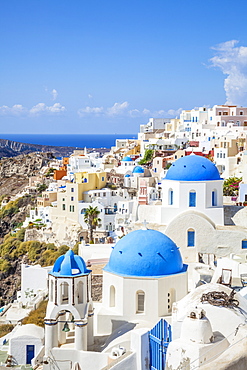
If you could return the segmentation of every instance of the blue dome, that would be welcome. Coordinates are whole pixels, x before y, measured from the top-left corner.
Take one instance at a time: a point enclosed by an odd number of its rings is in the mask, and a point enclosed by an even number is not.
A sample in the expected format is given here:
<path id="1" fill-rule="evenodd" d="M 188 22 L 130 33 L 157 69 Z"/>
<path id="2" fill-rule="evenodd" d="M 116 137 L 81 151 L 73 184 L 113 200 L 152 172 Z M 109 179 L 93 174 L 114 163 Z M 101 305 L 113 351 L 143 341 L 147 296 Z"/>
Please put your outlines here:
<path id="1" fill-rule="evenodd" d="M 121 160 L 124 161 L 130 161 L 128 162 L 132 161 L 132 158 L 128 156 L 125 157 Z"/>
<path id="2" fill-rule="evenodd" d="M 130 177 L 130 174 L 126 174 L 125 177 Z"/>
<path id="3" fill-rule="evenodd" d="M 86 275 L 90 273 L 91 271 L 86 268 L 86 265 L 82 257 L 75 255 L 73 251 L 72 250 L 68 250 L 65 254 L 57 258 L 57 259 L 50 274 L 54 276 L 61 277 L 75 276 Z"/>
<path id="4" fill-rule="evenodd" d="M 170 167 L 164 179 L 166 180 L 189 181 L 204 181 L 217 180 L 221 180 L 219 172 L 215 164 L 206 158 L 201 156 L 193 155 L 193 154 L 188 156 L 182 157 L 174 162 Z"/>
<path id="5" fill-rule="evenodd" d="M 180 252 L 175 243 L 168 237 L 164 234 L 155 230 L 137 230 L 128 234 L 118 241 L 111 254 L 110 259 L 104 270 L 118 275 L 129 276 L 149 277 L 170 275 L 185 271 L 187 266 L 183 264 Z"/>
<path id="6" fill-rule="evenodd" d="M 144 173 L 144 168 L 143 168 L 140 166 L 135 166 L 132 172 L 133 173 Z"/>

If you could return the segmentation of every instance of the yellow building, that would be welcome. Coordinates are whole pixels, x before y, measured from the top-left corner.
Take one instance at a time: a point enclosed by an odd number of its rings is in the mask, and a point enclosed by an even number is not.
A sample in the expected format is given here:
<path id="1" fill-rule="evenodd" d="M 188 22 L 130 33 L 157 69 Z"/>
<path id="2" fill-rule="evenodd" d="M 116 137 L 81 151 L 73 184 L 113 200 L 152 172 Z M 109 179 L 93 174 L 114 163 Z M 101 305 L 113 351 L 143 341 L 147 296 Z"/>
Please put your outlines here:
<path id="1" fill-rule="evenodd" d="M 106 172 L 102 171 L 103 172 L 96 172 L 90 173 L 86 172 L 74 173 L 75 181 L 66 183 L 66 187 L 60 190 L 57 194 L 57 206 L 51 208 L 51 221 L 55 222 L 59 219 L 63 222 L 68 221 L 78 223 L 78 203 L 84 200 L 84 192 L 91 190 L 98 189 L 102 189 L 106 184 Z"/>

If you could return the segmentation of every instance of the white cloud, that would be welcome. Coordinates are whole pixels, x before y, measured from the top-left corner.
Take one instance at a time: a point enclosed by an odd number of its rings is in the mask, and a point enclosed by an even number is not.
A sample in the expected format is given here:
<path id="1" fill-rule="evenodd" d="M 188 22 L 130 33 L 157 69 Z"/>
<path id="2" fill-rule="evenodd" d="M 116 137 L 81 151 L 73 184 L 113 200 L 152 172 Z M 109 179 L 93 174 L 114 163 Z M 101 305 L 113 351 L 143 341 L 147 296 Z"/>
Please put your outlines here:
<path id="1" fill-rule="evenodd" d="M 129 105 L 130 104 L 126 101 L 122 103 L 118 103 L 116 102 L 112 107 L 108 108 L 107 109 L 107 114 L 111 116 L 121 115 L 125 112 Z"/>
<path id="2" fill-rule="evenodd" d="M 59 103 L 55 103 L 55 104 L 51 106 L 47 106 L 46 104 L 42 103 L 38 103 L 38 104 L 31 108 L 29 112 L 31 116 L 32 115 L 39 115 L 43 113 L 50 114 L 48 113 L 55 114 L 59 114 L 65 111 L 67 109 Z"/>
<path id="3" fill-rule="evenodd" d="M 88 94 L 88 98 L 91 99 L 94 97 L 90 94 Z"/>
<path id="4" fill-rule="evenodd" d="M 172 109 L 168 110 L 168 115 L 173 116 L 180 116 L 181 113 L 183 109 L 181 108 L 180 108 L 176 110 Z"/>
<path id="5" fill-rule="evenodd" d="M 59 103 L 55 103 L 55 104 L 51 106 L 47 106 L 47 105 L 43 103 L 39 103 L 30 109 L 28 109 L 18 104 L 14 105 L 11 107 L 4 105 L 0 107 L 0 115 L 13 116 L 36 116 L 42 114 L 59 114 L 65 111 L 66 110 L 64 106 L 63 106 Z"/>
<path id="6" fill-rule="evenodd" d="M 0 107 L 0 115 L 18 116 L 24 115 L 29 111 L 26 108 L 21 105 L 17 104 L 10 107 L 4 105 Z"/>
<path id="7" fill-rule="evenodd" d="M 142 112 L 144 115 L 150 115 L 150 113 L 151 113 L 149 109 L 144 108 Z"/>
<path id="8" fill-rule="evenodd" d="M 87 106 L 87 107 L 79 109 L 78 111 L 78 115 L 81 117 L 82 117 L 89 114 L 93 114 L 98 115 L 102 113 L 103 113 L 104 109 L 103 107 L 91 107 Z"/>
<path id="9" fill-rule="evenodd" d="M 182 107 L 176 110 L 172 109 L 167 111 L 164 110 L 152 111 L 146 108 L 140 110 L 136 108 L 128 110 L 129 104 L 126 100 L 125 102 L 121 103 L 116 102 L 112 107 L 105 108 L 103 107 L 91 107 L 87 106 L 84 108 L 79 109 L 77 113 L 81 117 L 88 115 L 97 115 L 95 116 L 103 115 L 113 117 L 115 116 L 130 117 L 134 118 L 139 117 L 144 117 L 148 116 L 153 117 L 160 117 L 164 118 L 168 116 L 179 116 L 182 110 Z"/>
<path id="10" fill-rule="evenodd" d="M 54 89 L 51 91 L 52 97 L 52 99 L 55 100 L 57 99 L 58 93 L 56 89 Z"/>
<path id="11" fill-rule="evenodd" d="M 224 87 L 227 101 L 225 103 L 230 104 L 246 105 L 247 101 L 247 47 L 241 46 L 237 46 L 239 41 L 235 40 L 231 40 L 220 44 L 211 49 L 215 50 L 216 55 L 212 58 L 210 60 L 212 66 L 217 67 L 227 76 L 224 81 Z"/>

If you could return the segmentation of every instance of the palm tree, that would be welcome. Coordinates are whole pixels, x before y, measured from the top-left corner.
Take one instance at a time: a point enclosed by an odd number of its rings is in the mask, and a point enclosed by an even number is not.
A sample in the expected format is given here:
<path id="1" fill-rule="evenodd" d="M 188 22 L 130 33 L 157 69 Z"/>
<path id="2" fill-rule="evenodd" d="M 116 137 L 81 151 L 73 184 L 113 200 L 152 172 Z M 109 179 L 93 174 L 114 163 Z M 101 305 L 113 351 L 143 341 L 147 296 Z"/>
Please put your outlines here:
<path id="1" fill-rule="evenodd" d="M 93 243 L 93 232 L 99 224 L 101 220 L 98 216 L 100 213 L 100 212 L 97 207 L 95 207 L 89 206 L 86 210 L 84 216 L 84 220 L 88 225 L 89 233 L 89 237 L 90 243 Z"/>

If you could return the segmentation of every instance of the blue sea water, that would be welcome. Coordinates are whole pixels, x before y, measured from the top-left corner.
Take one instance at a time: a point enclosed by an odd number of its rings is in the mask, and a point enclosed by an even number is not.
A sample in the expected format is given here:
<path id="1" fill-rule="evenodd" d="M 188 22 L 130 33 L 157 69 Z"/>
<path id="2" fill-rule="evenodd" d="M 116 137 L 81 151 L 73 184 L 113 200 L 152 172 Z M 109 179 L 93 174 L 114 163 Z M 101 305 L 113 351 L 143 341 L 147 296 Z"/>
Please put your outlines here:
<path id="1" fill-rule="evenodd" d="M 131 134 L 0 134 L 0 139 L 6 139 L 23 143 L 30 144 L 35 144 L 57 146 L 68 146 L 82 148 L 86 147 L 89 148 L 109 148 L 115 145 L 116 139 L 137 139 L 137 135 Z"/>

